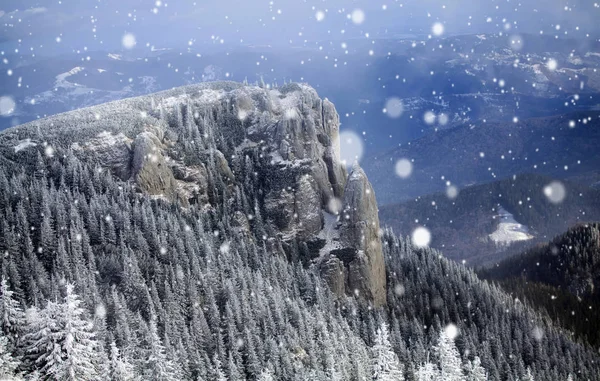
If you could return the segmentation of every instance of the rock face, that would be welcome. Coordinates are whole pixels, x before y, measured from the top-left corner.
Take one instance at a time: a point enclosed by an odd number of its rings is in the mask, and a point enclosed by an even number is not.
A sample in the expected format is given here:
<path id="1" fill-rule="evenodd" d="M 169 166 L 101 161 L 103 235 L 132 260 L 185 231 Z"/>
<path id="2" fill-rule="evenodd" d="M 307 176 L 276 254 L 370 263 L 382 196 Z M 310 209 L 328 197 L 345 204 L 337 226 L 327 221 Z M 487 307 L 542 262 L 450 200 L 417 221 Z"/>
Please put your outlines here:
<path id="1" fill-rule="evenodd" d="M 373 192 L 362 170 L 354 170 L 349 179 L 339 157 L 339 118 L 332 103 L 319 98 L 315 90 L 305 84 L 287 84 L 278 88 L 264 88 L 229 82 L 216 82 L 184 87 L 142 97 L 127 99 L 67 113 L 14 128 L 0 134 L 0 156 L 7 164 L 27 162 L 34 150 L 41 154 L 48 154 L 47 146 L 57 158 L 67 158 L 72 154 L 87 165 L 105 170 L 144 194 L 187 207 L 201 208 L 209 214 L 224 216 L 222 223 L 226 230 L 248 235 L 264 243 L 269 252 L 300 260 L 307 265 L 320 266 L 335 293 L 342 295 L 358 290 L 359 296 L 378 305 L 385 302 L 383 287 L 385 283 L 376 205 Z M 346 210 L 336 234 L 338 241 L 321 237 L 325 224 L 325 217 L 336 213 L 342 199 Z"/>
<path id="2" fill-rule="evenodd" d="M 385 266 L 380 237 L 380 230 L 377 206 L 374 191 L 363 170 L 355 163 L 345 186 L 343 208 L 339 220 L 339 237 L 340 247 L 331 251 L 324 268 L 332 289 L 339 293 L 343 290 L 348 293 L 353 293 L 360 298 L 370 301 L 376 306 L 386 304 L 386 279 Z"/>

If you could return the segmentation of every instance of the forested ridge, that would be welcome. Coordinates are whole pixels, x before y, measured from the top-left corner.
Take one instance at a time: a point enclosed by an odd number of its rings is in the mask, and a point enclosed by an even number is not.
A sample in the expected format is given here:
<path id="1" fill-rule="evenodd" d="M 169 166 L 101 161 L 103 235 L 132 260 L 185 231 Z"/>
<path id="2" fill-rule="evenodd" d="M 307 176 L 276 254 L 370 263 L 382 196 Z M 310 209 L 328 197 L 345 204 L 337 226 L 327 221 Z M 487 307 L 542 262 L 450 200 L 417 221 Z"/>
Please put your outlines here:
<path id="1" fill-rule="evenodd" d="M 411 244 L 387 231 L 383 238 L 388 274 L 388 309 L 373 310 L 350 299 L 336 301 L 311 269 L 268 252 L 265 242 L 237 233 L 217 211 L 209 213 L 143 197 L 107 173 L 87 167 L 72 156 L 39 157 L 45 171 L 25 169 L 8 177 L 4 168 L 0 171 L 2 222 L 3 323 L 2 327 L 8 340 L 4 353 L 22 361 L 17 369 L 41 379 L 72 379 L 64 369 L 66 359 L 76 356 L 75 366 L 77 379 L 98 379 L 112 373 L 111 379 L 135 379 L 133 375 L 153 380 L 198 379 L 257 379 L 267 369 L 281 379 L 331 379 L 333 372 L 343 379 L 367 378 L 371 371 L 370 348 L 375 343 L 377 330 L 386 320 L 390 327 L 390 342 L 403 367 L 406 379 L 412 379 L 428 358 L 435 362 L 432 348 L 446 324 L 455 323 L 460 331 L 455 343 L 465 362 L 478 356 L 490 379 L 521 379 L 529 368 L 537 379 L 560 379 L 572 374 L 579 379 L 596 379 L 598 372 L 596 353 L 556 330 L 549 321 L 495 287 L 479 280 L 471 270 L 443 258 L 436 251 L 411 248 Z M 77 350 L 68 352 L 62 344 L 67 327 L 75 332 Z M 41 342 L 38 336 L 56 331 Z M 92 366 L 83 368 L 80 356 Z M 264 223 L 257 212 L 256 226 Z M 118 376 L 115 372 L 123 372 L 131 376 Z"/>
<path id="2" fill-rule="evenodd" d="M 600 245 L 599 223 L 587 223 L 575 226 L 546 244 L 536 246 L 523 253 L 500 262 L 495 266 L 478 271 L 481 277 L 498 281 L 502 287 L 517 297 L 526 299 L 539 308 L 543 308 L 561 325 L 571 330 L 591 344 L 597 347 L 600 343 L 600 334 L 597 328 L 597 311 L 600 307 L 600 297 L 597 290 L 599 279 Z"/>

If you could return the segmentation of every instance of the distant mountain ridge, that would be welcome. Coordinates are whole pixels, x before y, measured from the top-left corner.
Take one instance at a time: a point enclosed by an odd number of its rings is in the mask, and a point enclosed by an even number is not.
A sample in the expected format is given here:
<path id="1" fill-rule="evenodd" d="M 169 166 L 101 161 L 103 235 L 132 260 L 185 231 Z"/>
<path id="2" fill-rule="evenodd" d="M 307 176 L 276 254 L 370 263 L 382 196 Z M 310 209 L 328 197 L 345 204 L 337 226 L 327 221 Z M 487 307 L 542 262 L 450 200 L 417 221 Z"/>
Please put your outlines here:
<path id="1" fill-rule="evenodd" d="M 470 267 L 496 263 L 507 256 L 519 254 L 527 246 L 546 241 L 552 237 L 563 232 L 578 223 L 600 219 L 600 190 L 565 180 L 560 183 L 565 188 L 565 198 L 558 204 L 552 203 L 544 192 L 545 188 L 554 182 L 553 178 L 535 174 L 520 174 L 513 177 L 489 183 L 470 186 L 460 190 L 456 198 L 449 198 L 446 192 L 423 196 L 397 205 L 387 205 L 380 207 L 380 216 L 382 223 L 393 228 L 396 233 L 408 236 L 417 226 L 425 226 L 431 231 L 432 239 L 431 246 L 441 251 L 450 258 L 457 261 L 465 261 Z M 522 225 L 521 231 L 527 231 L 527 237 L 512 232 L 513 236 L 502 237 L 498 229 L 503 222 L 501 211 L 511 216 L 515 222 Z"/>
<path id="2" fill-rule="evenodd" d="M 487 123 L 479 122 L 433 133 L 376 156 L 366 158 L 362 165 L 368 172 L 377 192 L 380 205 L 405 201 L 422 195 L 445 191 L 449 183 L 460 188 L 469 185 L 489 182 L 523 173 L 535 173 L 558 178 L 575 178 L 590 185 L 598 180 L 599 175 L 597 170 L 600 160 L 596 147 L 600 144 L 600 111 L 585 112 L 522 120 L 515 123 Z M 403 157 L 412 161 L 413 169 L 411 176 L 405 179 L 394 176 L 396 162 Z"/>

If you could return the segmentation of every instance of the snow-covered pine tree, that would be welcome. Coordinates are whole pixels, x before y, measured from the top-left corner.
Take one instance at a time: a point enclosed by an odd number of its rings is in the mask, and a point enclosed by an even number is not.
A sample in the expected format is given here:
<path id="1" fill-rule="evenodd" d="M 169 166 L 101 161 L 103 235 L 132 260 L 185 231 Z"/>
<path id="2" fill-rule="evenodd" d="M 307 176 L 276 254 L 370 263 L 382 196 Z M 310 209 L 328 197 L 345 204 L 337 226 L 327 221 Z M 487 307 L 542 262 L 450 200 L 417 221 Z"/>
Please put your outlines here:
<path id="1" fill-rule="evenodd" d="M 257 381 L 274 381 L 275 379 L 272 372 L 269 368 L 266 368 L 262 370 L 257 379 Z"/>
<path id="2" fill-rule="evenodd" d="M 121 354 L 119 349 L 114 341 L 110 345 L 110 379 L 114 381 L 134 381 L 139 380 L 134 369 L 134 366 Z"/>
<path id="3" fill-rule="evenodd" d="M 16 370 L 21 362 L 14 358 L 11 353 L 8 349 L 9 342 L 7 336 L 0 336 L 0 380 L 4 381 L 17 380 L 17 375 Z"/>
<path id="4" fill-rule="evenodd" d="M 148 325 L 148 333 L 147 343 L 149 351 L 146 363 L 146 374 L 145 379 L 153 381 L 178 381 L 180 378 L 173 363 L 168 358 L 166 354 L 165 348 L 159 335 L 155 316 L 152 316 Z"/>
<path id="5" fill-rule="evenodd" d="M 39 371 L 43 374 L 52 362 L 51 354 L 55 346 L 55 334 L 58 329 L 59 321 L 58 304 L 54 302 L 48 302 L 45 308 L 41 310 L 34 306 L 27 309 L 26 314 L 26 323 L 25 334 L 23 337 L 22 344 L 24 352 L 24 361 L 29 369 Z M 62 361 L 59 357 L 58 361 Z"/>
<path id="6" fill-rule="evenodd" d="M 443 329 L 440 334 L 438 342 L 434 349 L 438 356 L 441 373 L 441 378 L 445 381 L 461 381 L 465 380 L 462 370 L 462 363 L 460 355 L 454 343 L 453 339 L 448 336 Z"/>
<path id="7" fill-rule="evenodd" d="M 376 332 L 374 341 L 375 341 L 372 352 L 373 380 L 390 381 L 404 381 L 403 368 L 399 361 L 397 356 L 393 350 L 389 340 L 389 331 L 386 323 L 382 323 Z"/>
<path id="8" fill-rule="evenodd" d="M 439 369 L 433 364 L 428 362 L 419 367 L 416 374 L 416 381 L 436 381 L 440 380 L 441 375 Z"/>
<path id="9" fill-rule="evenodd" d="M 0 286 L 0 318 L 2 319 L 0 323 L 1 332 L 7 339 L 7 348 L 10 352 L 14 352 L 21 329 L 24 325 L 25 319 L 24 313 L 19 304 L 14 298 L 14 293 L 9 288 L 7 279 L 3 277 Z"/>
<path id="10" fill-rule="evenodd" d="M 526 371 L 526 373 L 523 378 L 523 381 L 535 381 L 535 380 L 532 373 L 530 368 L 528 367 Z"/>
<path id="11" fill-rule="evenodd" d="M 66 284 L 66 295 L 63 303 L 59 305 L 58 330 L 52 333 L 54 344 L 53 352 L 59 351 L 54 358 L 61 361 L 50 361 L 47 373 L 54 375 L 57 380 L 95 380 L 98 376 L 98 359 L 97 344 L 92 323 L 83 318 L 84 309 L 80 306 L 81 302 L 72 284 Z"/>
<path id="12" fill-rule="evenodd" d="M 480 358 L 477 355 L 473 360 L 468 362 L 467 369 L 467 381 L 486 381 L 488 378 L 487 373 L 483 367 L 482 367 Z"/>
<path id="13" fill-rule="evenodd" d="M 214 380 L 217 381 L 226 381 L 228 380 L 222 366 L 221 361 L 220 362 L 218 355 L 217 357 L 216 353 L 213 359 L 214 373 Z"/>

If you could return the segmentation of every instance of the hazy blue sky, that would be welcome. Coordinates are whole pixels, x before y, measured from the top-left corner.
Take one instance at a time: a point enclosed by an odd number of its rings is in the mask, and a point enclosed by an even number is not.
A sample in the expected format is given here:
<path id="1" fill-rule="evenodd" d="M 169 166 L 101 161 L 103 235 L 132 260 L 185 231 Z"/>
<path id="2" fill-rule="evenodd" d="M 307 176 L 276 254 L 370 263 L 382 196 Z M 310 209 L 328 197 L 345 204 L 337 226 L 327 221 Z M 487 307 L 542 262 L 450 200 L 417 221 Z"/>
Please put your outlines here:
<path id="1" fill-rule="evenodd" d="M 558 34 L 570 33 L 574 36 L 597 33 L 600 10 L 593 0 L 497 0 L 354 0 L 272 0 L 223 0 L 215 1 L 195 0 L 60 0 L 44 1 L 22 0 L 5 0 L 0 3 L 0 47 L 4 50 L 29 50 L 33 47 L 40 55 L 87 49 L 120 50 L 122 37 L 126 33 L 132 33 L 136 38 L 136 48 L 160 47 L 200 47 L 212 44 L 230 47 L 241 44 L 310 45 L 319 40 L 337 40 L 363 37 L 368 33 L 372 38 L 414 34 L 427 35 L 436 21 L 444 24 L 444 34 L 488 33 L 505 30 L 507 22 L 513 31 Z M 364 12 L 364 22 L 358 23 L 349 17 L 357 8 Z M 319 22 L 317 13 L 325 16 Z"/>

